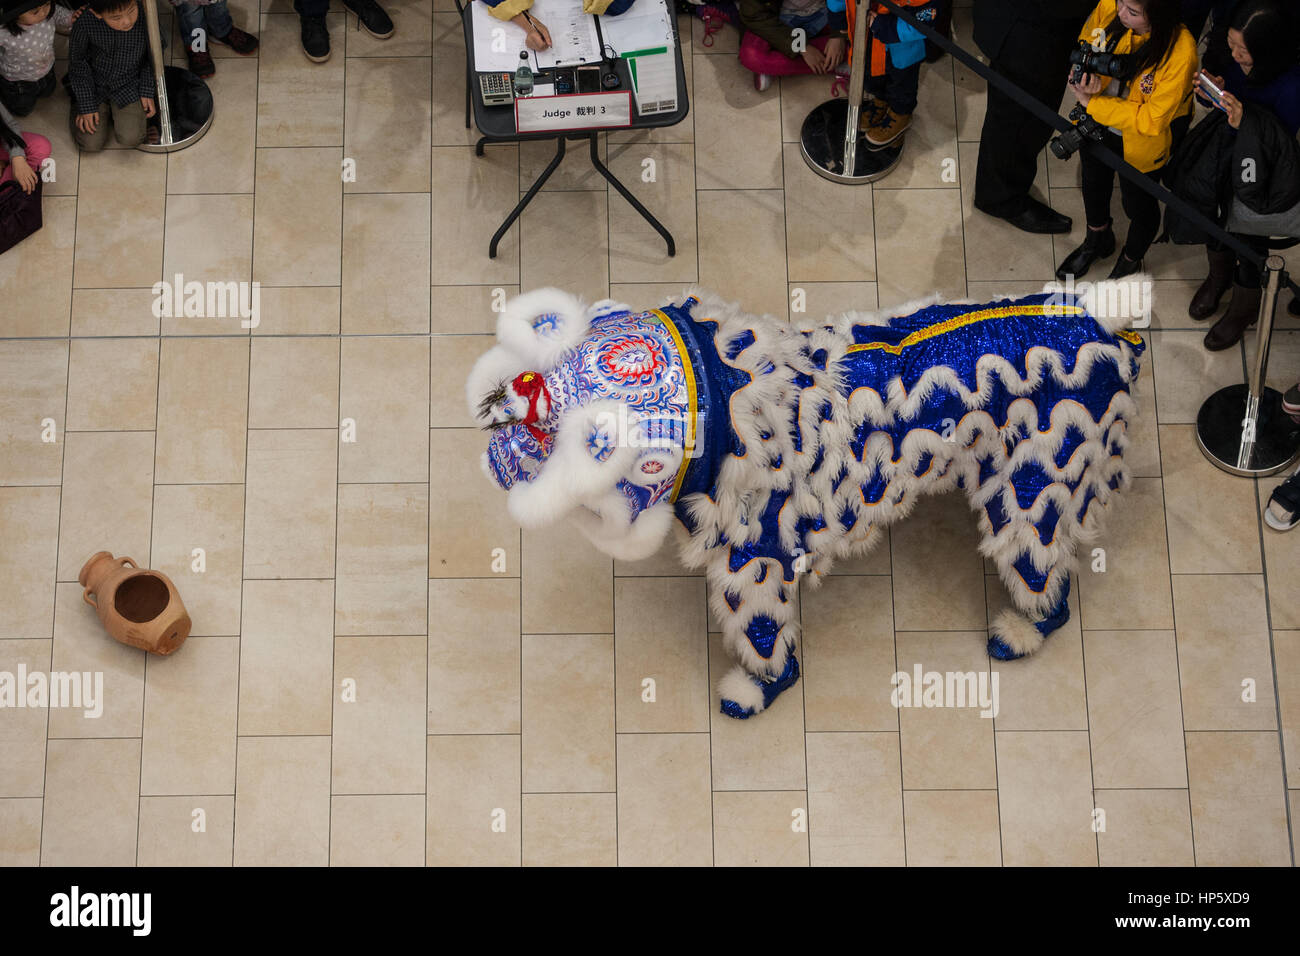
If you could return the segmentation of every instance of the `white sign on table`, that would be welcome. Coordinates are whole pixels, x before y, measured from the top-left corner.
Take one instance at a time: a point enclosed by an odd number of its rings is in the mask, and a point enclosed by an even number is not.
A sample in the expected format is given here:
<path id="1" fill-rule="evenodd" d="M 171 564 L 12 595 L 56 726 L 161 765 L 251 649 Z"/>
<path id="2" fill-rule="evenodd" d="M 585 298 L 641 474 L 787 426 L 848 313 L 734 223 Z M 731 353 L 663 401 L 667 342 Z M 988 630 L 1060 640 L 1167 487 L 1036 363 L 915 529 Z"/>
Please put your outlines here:
<path id="1" fill-rule="evenodd" d="M 530 133 L 630 126 L 632 121 L 631 94 L 628 90 L 616 92 L 523 97 L 515 99 L 516 126 L 518 133 Z"/>

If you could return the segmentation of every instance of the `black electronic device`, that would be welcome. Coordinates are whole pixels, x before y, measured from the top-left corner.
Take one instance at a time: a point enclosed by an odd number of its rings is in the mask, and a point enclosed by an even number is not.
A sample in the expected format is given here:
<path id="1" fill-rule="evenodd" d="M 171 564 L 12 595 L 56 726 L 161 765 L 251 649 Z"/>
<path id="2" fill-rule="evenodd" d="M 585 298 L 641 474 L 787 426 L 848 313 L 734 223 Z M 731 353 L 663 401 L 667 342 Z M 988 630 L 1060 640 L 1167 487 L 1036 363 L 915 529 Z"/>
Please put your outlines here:
<path id="1" fill-rule="evenodd" d="M 1067 118 L 1075 124 L 1074 128 L 1063 133 L 1052 140 L 1049 145 L 1054 155 L 1063 160 L 1068 159 L 1081 147 L 1086 139 L 1098 142 L 1104 138 L 1106 129 L 1090 116 L 1083 104 L 1076 104 Z"/>
<path id="2" fill-rule="evenodd" d="M 576 92 L 581 93 L 590 93 L 599 92 L 601 88 L 601 82 L 600 71 L 598 67 L 593 66 L 589 67 L 581 67 L 576 70 L 577 75 Z"/>
<path id="3" fill-rule="evenodd" d="M 1084 41 L 1078 48 L 1070 53 L 1069 62 L 1071 64 L 1070 83 L 1079 83 L 1084 75 L 1096 75 L 1124 79 L 1130 65 L 1130 56 L 1095 50 Z"/>

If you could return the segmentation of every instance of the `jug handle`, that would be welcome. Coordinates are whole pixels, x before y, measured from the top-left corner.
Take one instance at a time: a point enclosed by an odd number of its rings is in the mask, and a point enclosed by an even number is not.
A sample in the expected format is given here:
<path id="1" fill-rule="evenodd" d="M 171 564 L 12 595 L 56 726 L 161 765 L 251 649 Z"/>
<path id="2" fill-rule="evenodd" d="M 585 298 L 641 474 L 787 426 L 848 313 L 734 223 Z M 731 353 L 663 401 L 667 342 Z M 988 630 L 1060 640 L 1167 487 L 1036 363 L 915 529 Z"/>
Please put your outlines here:
<path id="1" fill-rule="evenodd" d="M 120 566 L 124 566 L 128 564 L 134 569 L 138 569 L 138 564 L 130 557 L 123 556 L 115 562 Z M 83 601 L 93 607 L 97 608 L 97 600 L 92 600 L 91 596 L 94 592 L 88 588 L 83 593 Z"/>

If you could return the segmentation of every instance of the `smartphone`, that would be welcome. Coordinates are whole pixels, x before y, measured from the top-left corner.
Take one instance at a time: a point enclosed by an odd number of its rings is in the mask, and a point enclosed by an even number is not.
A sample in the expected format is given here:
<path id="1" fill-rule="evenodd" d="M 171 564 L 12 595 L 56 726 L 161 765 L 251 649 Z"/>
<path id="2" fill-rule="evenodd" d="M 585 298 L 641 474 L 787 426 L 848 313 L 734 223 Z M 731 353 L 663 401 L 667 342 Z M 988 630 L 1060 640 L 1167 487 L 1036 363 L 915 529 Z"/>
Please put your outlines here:
<path id="1" fill-rule="evenodd" d="M 577 75 L 577 93 L 589 93 L 600 92 L 601 88 L 600 72 L 598 67 L 580 67 L 575 71 Z"/>
<path id="2" fill-rule="evenodd" d="M 1203 69 L 1199 74 L 1200 91 L 1202 96 L 1217 108 L 1226 112 L 1222 98 L 1225 91 L 1213 81 Z"/>

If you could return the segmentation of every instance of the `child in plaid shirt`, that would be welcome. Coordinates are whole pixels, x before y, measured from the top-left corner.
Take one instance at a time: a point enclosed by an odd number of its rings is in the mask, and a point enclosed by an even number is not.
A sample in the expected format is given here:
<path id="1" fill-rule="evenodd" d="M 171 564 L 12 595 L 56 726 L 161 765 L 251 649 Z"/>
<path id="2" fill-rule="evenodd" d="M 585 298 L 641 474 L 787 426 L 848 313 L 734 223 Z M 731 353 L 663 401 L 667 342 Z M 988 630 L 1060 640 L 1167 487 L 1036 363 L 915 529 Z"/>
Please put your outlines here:
<path id="1" fill-rule="evenodd" d="M 155 115 L 155 80 L 149 57 L 145 23 L 139 0 L 89 0 L 89 10 L 76 20 L 71 32 L 69 46 L 69 76 L 72 100 L 71 118 L 74 138 L 83 151 L 100 151 L 106 146 L 110 119 L 118 143 L 132 148 L 145 140 L 147 118 Z"/>

